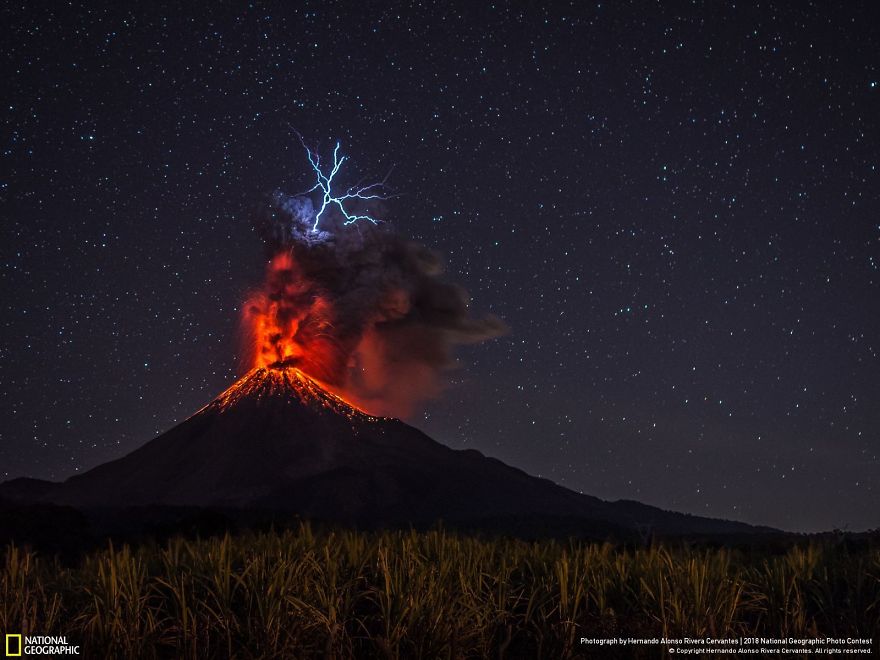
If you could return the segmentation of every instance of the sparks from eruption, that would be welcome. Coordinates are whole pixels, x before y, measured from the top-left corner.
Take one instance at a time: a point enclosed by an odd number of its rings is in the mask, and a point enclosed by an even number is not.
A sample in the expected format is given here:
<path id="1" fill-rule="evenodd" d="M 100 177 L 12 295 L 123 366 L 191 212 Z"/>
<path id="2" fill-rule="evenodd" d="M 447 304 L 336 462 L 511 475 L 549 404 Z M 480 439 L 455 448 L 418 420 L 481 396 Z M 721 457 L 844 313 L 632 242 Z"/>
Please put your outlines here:
<path id="1" fill-rule="evenodd" d="M 366 412 L 336 393 L 327 385 L 309 376 L 298 368 L 284 363 L 277 363 L 267 367 L 256 367 L 239 379 L 212 402 L 205 406 L 202 410 L 214 408 L 222 412 L 234 408 L 238 402 L 248 397 L 289 397 L 291 392 L 295 392 L 300 401 L 315 410 L 324 410 L 347 417 L 350 421 L 375 422 L 381 418 Z"/>
<path id="2" fill-rule="evenodd" d="M 308 194 L 320 190 L 323 194 L 321 207 L 316 214 L 312 228 L 312 232 L 317 232 L 321 218 L 328 206 L 336 205 L 346 219 L 342 223 L 347 226 L 362 220 L 368 221 L 375 225 L 379 224 L 379 220 L 368 214 L 351 213 L 345 207 L 344 202 L 351 199 L 366 200 L 384 200 L 390 197 L 380 191 L 386 187 L 387 175 L 382 181 L 363 186 L 358 185 L 351 187 L 342 195 L 335 195 L 333 191 L 333 180 L 344 162 L 349 159 L 346 155 L 339 156 L 340 142 L 337 141 L 333 153 L 333 165 L 328 174 L 325 174 L 321 167 L 320 154 L 312 152 L 299 133 L 296 134 L 299 138 L 317 178 L 316 184 L 303 194 Z"/>

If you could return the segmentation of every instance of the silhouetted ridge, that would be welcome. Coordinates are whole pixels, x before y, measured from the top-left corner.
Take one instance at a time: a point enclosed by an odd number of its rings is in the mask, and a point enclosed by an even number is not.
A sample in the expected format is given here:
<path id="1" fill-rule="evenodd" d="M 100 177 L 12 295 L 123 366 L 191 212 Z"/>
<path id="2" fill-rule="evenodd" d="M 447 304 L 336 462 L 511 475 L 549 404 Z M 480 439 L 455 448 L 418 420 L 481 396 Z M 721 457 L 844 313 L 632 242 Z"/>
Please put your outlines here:
<path id="1" fill-rule="evenodd" d="M 0 498 L 22 502 L 46 502 L 90 509 L 156 505 L 281 511 L 318 519 L 370 526 L 445 522 L 491 527 L 501 520 L 504 528 L 541 527 L 561 520 L 573 534 L 579 529 L 667 534 L 730 534 L 760 531 L 744 524 L 673 513 L 634 502 L 612 503 L 568 490 L 546 479 L 537 478 L 473 450 L 452 450 L 399 420 L 367 415 L 288 363 L 252 370 L 193 416 L 129 454 L 60 483 L 21 478 L 0 485 Z"/>

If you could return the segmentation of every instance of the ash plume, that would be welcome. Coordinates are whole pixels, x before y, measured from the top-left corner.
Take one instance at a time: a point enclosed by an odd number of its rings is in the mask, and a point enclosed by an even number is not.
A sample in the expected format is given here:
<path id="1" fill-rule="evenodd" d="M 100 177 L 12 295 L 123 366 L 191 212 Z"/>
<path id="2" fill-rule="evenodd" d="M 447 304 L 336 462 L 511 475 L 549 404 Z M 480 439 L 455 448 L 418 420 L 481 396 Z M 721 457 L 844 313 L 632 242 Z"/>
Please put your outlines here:
<path id="1" fill-rule="evenodd" d="M 441 393 L 444 372 L 454 365 L 455 345 L 475 343 L 504 334 L 506 327 L 496 316 L 474 318 L 469 314 L 467 291 L 443 279 L 443 264 L 438 254 L 391 231 L 386 224 L 362 223 L 346 227 L 345 218 L 328 214 L 319 231 L 314 228 L 315 208 L 309 196 L 289 196 L 276 192 L 255 217 L 255 227 L 264 241 L 270 258 L 265 283 L 248 298 L 243 310 L 255 367 L 281 362 L 292 364 L 371 414 L 402 417 L 410 414 L 416 404 Z"/>

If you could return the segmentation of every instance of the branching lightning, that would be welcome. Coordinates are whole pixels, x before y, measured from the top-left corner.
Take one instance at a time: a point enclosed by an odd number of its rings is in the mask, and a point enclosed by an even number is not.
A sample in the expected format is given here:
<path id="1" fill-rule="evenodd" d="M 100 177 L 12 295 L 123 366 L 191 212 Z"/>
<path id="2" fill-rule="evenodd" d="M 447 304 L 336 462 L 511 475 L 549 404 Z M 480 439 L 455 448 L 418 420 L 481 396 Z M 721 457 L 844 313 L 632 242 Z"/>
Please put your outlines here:
<path id="1" fill-rule="evenodd" d="M 345 202 L 352 199 L 363 200 L 385 200 L 391 197 L 383 192 L 386 187 L 387 175 L 382 181 L 363 186 L 359 183 L 349 188 L 342 194 L 334 193 L 333 188 L 334 178 L 348 157 L 344 155 L 339 156 L 340 144 L 338 140 L 333 151 L 333 166 L 326 175 L 321 166 L 320 154 L 314 153 L 306 144 L 301 135 L 297 132 L 298 137 L 307 154 L 308 159 L 316 175 L 317 180 L 314 186 L 302 194 L 310 194 L 319 190 L 323 194 L 320 208 L 315 215 L 312 231 L 317 232 L 323 214 L 331 205 L 335 205 L 345 218 L 343 225 L 350 225 L 365 219 L 373 224 L 378 224 L 380 220 L 366 213 L 354 213 L 345 208 Z"/>

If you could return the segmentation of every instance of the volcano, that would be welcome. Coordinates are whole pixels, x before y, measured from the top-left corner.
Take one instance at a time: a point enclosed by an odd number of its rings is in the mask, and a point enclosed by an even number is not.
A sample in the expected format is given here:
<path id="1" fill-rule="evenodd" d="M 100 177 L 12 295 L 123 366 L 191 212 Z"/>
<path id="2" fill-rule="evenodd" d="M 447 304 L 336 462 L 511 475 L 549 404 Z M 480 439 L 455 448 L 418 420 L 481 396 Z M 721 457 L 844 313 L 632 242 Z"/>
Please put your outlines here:
<path id="1" fill-rule="evenodd" d="M 193 416 L 130 454 L 59 483 L 21 478 L 0 485 L 0 498 L 8 501 L 69 505 L 83 510 L 153 505 L 285 512 L 314 519 L 369 526 L 410 524 L 423 525 L 438 521 L 477 526 L 487 521 L 567 520 L 570 529 L 636 530 L 650 529 L 659 534 L 742 534 L 759 530 L 746 524 L 673 513 L 631 501 L 609 502 L 575 492 L 502 463 L 475 450 L 452 450 L 398 419 L 369 416 L 291 365 L 282 363 L 253 369 Z"/>

